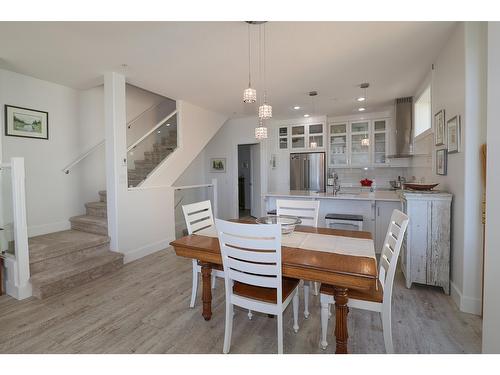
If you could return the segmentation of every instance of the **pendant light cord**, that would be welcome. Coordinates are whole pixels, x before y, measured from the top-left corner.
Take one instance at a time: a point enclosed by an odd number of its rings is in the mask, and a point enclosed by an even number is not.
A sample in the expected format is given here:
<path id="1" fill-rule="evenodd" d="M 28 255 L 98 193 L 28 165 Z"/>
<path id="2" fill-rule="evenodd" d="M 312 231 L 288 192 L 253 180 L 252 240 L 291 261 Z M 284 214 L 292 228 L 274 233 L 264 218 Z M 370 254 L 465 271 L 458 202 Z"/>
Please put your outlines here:
<path id="1" fill-rule="evenodd" d="M 250 24 L 248 24 L 248 70 L 249 68 L 248 78 L 249 82 L 248 86 L 250 89 L 251 85 L 251 45 L 250 28 Z"/>
<path id="2" fill-rule="evenodd" d="M 264 38 L 263 45 L 263 61 L 264 79 L 264 103 L 267 103 L 267 84 L 266 65 L 266 24 L 264 24 L 263 29 L 264 27 L 263 34 L 263 40 Z"/>

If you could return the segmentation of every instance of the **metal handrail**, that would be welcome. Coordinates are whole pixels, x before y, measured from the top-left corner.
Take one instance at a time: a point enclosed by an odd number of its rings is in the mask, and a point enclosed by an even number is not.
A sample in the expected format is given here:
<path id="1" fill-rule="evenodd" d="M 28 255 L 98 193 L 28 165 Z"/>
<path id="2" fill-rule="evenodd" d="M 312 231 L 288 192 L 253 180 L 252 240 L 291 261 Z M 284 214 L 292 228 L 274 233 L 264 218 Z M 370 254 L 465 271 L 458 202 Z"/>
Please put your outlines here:
<path id="1" fill-rule="evenodd" d="M 70 171 L 73 166 L 77 164 L 82 160 L 92 153 L 98 148 L 105 144 L 105 140 L 102 140 L 97 144 L 92 147 L 87 151 L 75 160 L 69 164 L 64 168 L 62 170 L 65 174 L 69 174 Z"/>
<path id="2" fill-rule="evenodd" d="M 133 124 L 146 113 L 159 106 L 169 101 L 171 99 L 166 99 L 149 107 L 138 115 L 133 119 L 127 123 L 127 128 L 130 129 Z"/>
<path id="3" fill-rule="evenodd" d="M 167 121 L 177 113 L 177 109 L 176 109 L 159 122 L 151 129 L 146 133 L 130 146 L 127 148 L 127 152 L 133 149 L 147 137 L 166 122 Z"/>
<path id="4" fill-rule="evenodd" d="M 69 174 L 69 173 L 73 166 L 74 166 L 84 159 L 98 148 L 105 144 L 105 140 L 102 140 L 97 144 L 92 147 L 72 162 L 63 168 L 62 170 L 65 174 Z M 176 109 L 159 122 L 159 123 L 133 144 L 127 149 L 127 153 L 145 138 L 149 135 L 159 127 L 166 121 L 171 117 L 177 113 L 177 109 Z"/>
<path id="5" fill-rule="evenodd" d="M 181 190 L 191 189 L 194 188 L 209 187 L 213 187 L 215 185 L 213 184 L 200 184 L 198 185 L 192 185 L 178 186 L 174 186 L 174 188 L 176 191 Z"/>

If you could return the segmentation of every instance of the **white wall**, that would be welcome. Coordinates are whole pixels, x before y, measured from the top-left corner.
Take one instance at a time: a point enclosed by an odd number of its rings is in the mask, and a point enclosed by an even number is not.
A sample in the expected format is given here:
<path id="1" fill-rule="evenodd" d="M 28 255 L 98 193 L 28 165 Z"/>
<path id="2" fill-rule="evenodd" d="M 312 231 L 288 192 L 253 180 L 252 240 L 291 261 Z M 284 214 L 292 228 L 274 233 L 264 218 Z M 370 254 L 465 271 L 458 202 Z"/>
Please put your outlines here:
<path id="1" fill-rule="evenodd" d="M 212 111 L 197 106 L 188 102 L 177 101 L 178 117 L 178 137 L 179 141 L 178 148 L 161 164 L 151 174 L 142 186 L 145 188 L 156 186 L 172 186 L 203 149 L 209 141 L 225 122 L 227 117 Z"/>
<path id="2" fill-rule="evenodd" d="M 218 216 L 223 219 L 228 219 L 238 217 L 238 144 L 253 144 L 257 143 L 254 132 L 257 122 L 256 117 L 241 118 L 228 120 L 206 146 L 204 150 L 206 163 L 205 175 L 208 182 L 213 178 L 217 179 L 219 205 L 218 210 Z M 226 158 L 226 173 L 213 173 L 207 168 L 211 158 Z M 261 142 L 261 171 L 265 171 L 268 169 L 269 155 L 267 148 L 271 141 L 269 139 Z M 267 176 L 262 176 L 261 181 L 261 193 L 267 192 Z"/>
<path id="3" fill-rule="evenodd" d="M 105 78 L 105 96 L 106 153 L 108 204 L 108 230 L 111 237 L 111 249 L 124 253 L 126 262 L 130 261 L 167 247 L 169 242 L 175 238 L 174 191 L 172 185 L 183 173 L 186 168 L 196 157 L 218 128 L 223 124 L 225 117 L 185 102 L 178 103 L 180 126 L 180 143 L 178 149 L 163 162 L 140 188 L 128 189 L 127 184 L 127 165 L 123 161 L 126 156 L 127 142 L 126 117 L 125 76 L 115 73 L 106 73 Z M 185 181 L 191 177 L 186 176 Z"/>
<path id="4" fill-rule="evenodd" d="M 439 188 L 453 193 L 452 216 L 451 267 L 452 297 L 462 311 L 479 314 L 481 310 L 481 275 L 482 253 L 480 212 L 480 206 L 482 191 L 480 176 L 480 145 L 485 141 L 484 118 L 485 111 L 484 94 L 486 86 L 485 73 L 485 43 L 486 39 L 484 23 L 463 23 L 458 24 L 436 60 L 432 74 L 432 114 L 437 113 L 440 109 L 445 109 L 445 121 L 456 115 L 461 116 L 461 125 L 462 149 L 460 153 L 448 155 L 448 170 L 446 176 L 436 175 L 435 162 L 435 151 L 447 146 L 434 146 L 434 133 L 418 139 L 415 145 L 415 152 L 426 154 L 412 159 L 408 176 L 415 176 L 418 181 L 433 182 L 440 183 Z"/>
<path id="5" fill-rule="evenodd" d="M 83 213 L 83 203 L 81 197 L 82 188 L 80 176 L 76 174 L 66 175 L 60 170 L 82 151 L 84 146 L 79 139 L 80 132 L 79 113 L 79 92 L 73 89 L 27 76 L 0 69 L 0 98 L 2 131 L 0 135 L 2 146 L 2 160 L 7 161 L 14 156 L 25 157 L 28 232 L 30 236 L 69 228 L 68 218 Z M 12 137 L 4 136 L 4 104 L 12 105 L 45 111 L 49 113 L 48 121 L 49 131 L 47 140 Z"/>
<path id="6" fill-rule="evenodd" d="M 498 318 L 500 314 L 500 295 L 498 288 L 500 281 L 500 230 L 500 196 L 497 191 L 500 184 L 500 176 L 498 162 L 500 158 L 500 148 L 496 146 L 500 137 L 500 127 L 498 123 L 500 116 L 500 70 L 500 22 L 488 22 L 488 60 L 487 137 L 488 148 L 487 153 L 487 199 L 485 270 L 483 326 L 483 353 L 500 353 L 500 322 Z"/>

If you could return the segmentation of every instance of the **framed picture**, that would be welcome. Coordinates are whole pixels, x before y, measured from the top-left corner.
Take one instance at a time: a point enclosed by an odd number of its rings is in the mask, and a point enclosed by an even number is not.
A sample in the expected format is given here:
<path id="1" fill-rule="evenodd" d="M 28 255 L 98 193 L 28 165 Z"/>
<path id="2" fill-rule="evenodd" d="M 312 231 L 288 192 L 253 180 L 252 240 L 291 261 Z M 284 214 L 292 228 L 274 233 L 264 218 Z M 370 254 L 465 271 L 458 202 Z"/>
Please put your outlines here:
<path id="1" fill-rule="evenodd" d="M 48 112 L 37 110 L 13 106 L 9 105 L 5 105 L 5 135 L 8 136 L 24 137 L 29 138 L 48 139 Z"/>
<path id="2" fill-rule="evenodd" d="M 210 159 L 210 172 L 225 173 L 226 171 L 226 158 L 214 158 Z"/>
<path id="3" fill-rule="evenodd" d="M 445 149 L 440 149 L 436 151 L 436 173 L 439 175 L 446 175 L 447 173 L 447 150 Z"/>
<path id="4" fill-rule="evenodd" d="M 460 152 L 461 142 L 461 133 L 460 116 L 455 116 L 447 121 L 447 143 L 448 147 L 447 149 L 449 154 L 456 153 Z"/>
<path id="5" fill-rule="evenodd" d="M 441 110 L 434 115 L 435 139 L 435 145 L 437 146 L 444 145 L 445 139 L 445 110 Z"/>

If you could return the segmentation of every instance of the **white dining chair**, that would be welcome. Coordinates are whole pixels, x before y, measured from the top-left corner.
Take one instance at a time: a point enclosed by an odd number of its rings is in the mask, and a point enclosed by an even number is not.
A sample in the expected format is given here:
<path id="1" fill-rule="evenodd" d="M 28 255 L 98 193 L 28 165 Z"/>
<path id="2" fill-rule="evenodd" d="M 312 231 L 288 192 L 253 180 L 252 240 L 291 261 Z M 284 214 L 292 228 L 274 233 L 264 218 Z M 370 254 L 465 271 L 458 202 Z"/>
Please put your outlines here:
<path id="1" fill-rule="evenodd" d="M 216 224 L 225 274 L 226 318 L 223 352 L 228 353 L 230 349 L 234 314 L 233 307 L 237 306 L 254 311 L 277 316 L 278 353 L 283 354 L 283 312 L 292 300 L 293 310 L 293 328 L 296 333 L 299 329 L 298 322 L 298 311 L 299 305 L 298 290 L 299 280 L 282 277 L 281 248 L 281 228 L 279 224 L 269 225 L 243 224 L 230 222 L 216 219 Z"/>
<path id="2" fill-rule="evenodd" d="M 348 290 L 348 307 L 377 312 L 381 314 L 383 332 L 385 348 L 387 353 L 394 353 L 392 337 L 391 312 L 391 305 L 393 284 L 398 258 L 409 219 L 407 215 L 398 210 L 394 210 L 391 216 L 389 226 L 381 253 L 377 286 L 376 290 L 369 292 L 362 292 L 354 290 Z M 320 345 L 325 350 L 328 344 L 326 340 L 330 305 L 335 303 L 333 295 L 334 293 L 333 287 L 326 285 L 322 285 L 320 290 L 321 312 L 321 340 Z"/>
<path id="3" fill-rule="evenodd" d="M 213 228 L 214 234 L 216 234 L 210 199 L 205 201 L 198 202 L 181 206 L 184 216 L 189 236 L 205 229 Z M 194 309 L 197 293 L 199 275 L 201 272 L 201 267 L 194 258 L 192 261 L 192 290 L 190 303 L 190 307 Z M 216 277 L 224 278 L 224 273 L 222 270 L 212 269 L 212 277 L 211 284 L 212 288 L 215 288 Z"/>
<path id="4" fill-rule="evenodd" d="M 278 216 L 282 215 L 295 216 L 300 218 L 302 222 L 302 225 L 316 227 L 318 226 L 318 222 L 320 202 L 319 200 L 276 200 L 276 212 Z M 313 291 L 313 294 L 318 296 L 320 283 L 309 281 L 310 282 L 304 281 L 304 316 L 306 319 L 310 316 L 309 309 L 309 301 L 310 287 Z"/>

